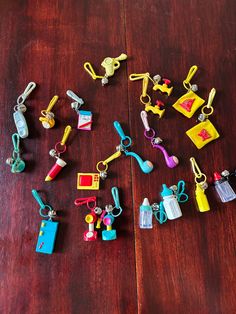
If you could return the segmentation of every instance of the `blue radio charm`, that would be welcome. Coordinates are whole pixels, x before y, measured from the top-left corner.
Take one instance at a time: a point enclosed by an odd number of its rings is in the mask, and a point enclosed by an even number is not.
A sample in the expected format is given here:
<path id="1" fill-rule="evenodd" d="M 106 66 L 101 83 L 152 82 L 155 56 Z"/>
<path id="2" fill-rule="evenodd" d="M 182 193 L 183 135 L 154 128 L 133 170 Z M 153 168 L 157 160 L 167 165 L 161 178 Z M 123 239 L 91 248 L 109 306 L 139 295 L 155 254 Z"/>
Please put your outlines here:
<path id="1" fill-rule="evenodd" d="M 48 218 L 48 220 L 42 220 L 38 237 L 38 239 L 36 247 L 36 252 L 48 254 L 52 254 L 53 253 L 55 241 L 59 223 L 57 222 L 52 221 L 52 220 L 56 215 L 56 211 L 52 209 L 52 207 L 44 204 L 37 191 L 33 189 L 32 192 L 33 196 L 40 206 L 39 212 L 42 217 Z M 48 210 L 47 214 L 42 213 L 44 210 Z"/>

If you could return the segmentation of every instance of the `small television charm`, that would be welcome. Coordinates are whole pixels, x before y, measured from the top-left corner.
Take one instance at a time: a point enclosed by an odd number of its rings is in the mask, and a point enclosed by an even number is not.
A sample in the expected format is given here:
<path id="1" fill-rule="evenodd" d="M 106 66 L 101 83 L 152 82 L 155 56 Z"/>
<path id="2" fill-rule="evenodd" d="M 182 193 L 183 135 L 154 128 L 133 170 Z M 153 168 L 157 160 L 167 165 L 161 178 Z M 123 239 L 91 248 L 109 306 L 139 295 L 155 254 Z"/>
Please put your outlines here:
<path id="1" fill-rule="evenodd" d="M 77 189 L 82 190 L 99 190 L 99 188 L 100 178 L 99 173 L 78 173 L 77 182 Z"/>

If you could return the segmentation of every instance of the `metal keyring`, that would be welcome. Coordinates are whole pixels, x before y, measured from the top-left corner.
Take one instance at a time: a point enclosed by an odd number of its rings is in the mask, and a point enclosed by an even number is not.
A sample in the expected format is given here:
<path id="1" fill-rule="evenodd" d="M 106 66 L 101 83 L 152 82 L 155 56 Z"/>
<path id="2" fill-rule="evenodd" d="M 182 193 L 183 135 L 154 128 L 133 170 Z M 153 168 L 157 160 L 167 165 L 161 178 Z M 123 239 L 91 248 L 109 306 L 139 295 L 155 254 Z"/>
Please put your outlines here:
<path id="1" fill-rule="evenodd" d="M 205 183 L 207 178 L 205 174 L 203 174 L 199 177 L 196 177 L 195 175 L 195 179 L 194 179 L 196 184 Z M 199 182 L 197 181 L 202 178 L 203 176 L 204 180 Z"/>
<path id="2" fill-rule="evenodd" d="M 39 211 L 40 216 L 44 217 L 45 218 L 49 217 L 47 213 L 47 215 L 43 214 L 43 212 L 41 212 L 47 208 L 48 208 L 48 211 L 52 211 L 52 207 L 48 205 L 45 205 L 44 208 L 40 208 Z"/>
<path id="3" fill-rule="evenodd" d="M 141 103 L 143 103 L 145 105 L 151 105 L 151 98 L 147 93 L 146 96 L 141 95 L 140 98 Z M 148 98 L 148 102 L 145 102 L 143 99 L 147 98 L 146 97 Z"/>
<path id="4" fill-rule="evenodd" d="M 61 142 L 57 142 L 55 146 L 56 147 L 54 147 L 57 152 L 57 153 L 61 154 L 65 152 L 66 150 L 66 145 L 62 145 Z M 59 145 L 62 147 L 64 148 L 61 150 L 57 148 L 58 146 Z"/>
<path id="5" fill-rule="evenodd" d="M 132 143 L 132 139 L 128 136 L 126 136 L 125 139 L 121 140 L 121 145 L 125 148 L 126 148 L 130 147 Z M 128 141 L 128 144 L 124 144 L 125 141 Z"/>
<path id="6" fill-rule="evenodd" d="M 100 172 L 106 172 L 108 168 L 108 164 L 106 162 L 104 165 L 103 161 L 99 161 L 96 166 L 97 171 Z M 105 169 L 101 170 L 100 171 L 99 166 L 101 163 L 104 167 L 105 165 Z"/>
<path id="7" fill-rule="evenodd" d="M 149 131 L 145 130 L 144 132 L 144 136 L 148 139 L 153 139 L 154 135 L 155 137 L 155 133 L 154 129 L 150 128 L 150 130 Z M 149 132 L 151 132 L 151 136 L 148 135 Z"/>
<path id="8" fill-rule="evenodd" d="M 209 116 L 213 113 L 214 109 L 211 105 L 211 107 L 204 106 L 201 111 L 204 115 Z M 207 112 L 206 114 L 205 109 L 209 109 L 210 111 L 208 114 Z"/>

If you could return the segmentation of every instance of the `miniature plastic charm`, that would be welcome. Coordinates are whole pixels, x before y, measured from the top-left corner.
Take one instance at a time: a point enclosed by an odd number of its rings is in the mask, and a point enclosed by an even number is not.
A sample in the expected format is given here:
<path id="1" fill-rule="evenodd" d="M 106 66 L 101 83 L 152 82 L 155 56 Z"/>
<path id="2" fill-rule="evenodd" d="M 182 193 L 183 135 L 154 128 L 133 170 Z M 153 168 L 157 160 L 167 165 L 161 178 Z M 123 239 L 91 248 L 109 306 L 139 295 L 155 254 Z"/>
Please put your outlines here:
<path id="1" fill-rule="evenodd" d="M 220 136 L 214 126 L 210 121 L 208 118 L 213 112 L 214 110 L 212 106 L 212 103 L 215 96 L 216 91 L 213 87 L 209 94 L 208 103 L 207 105 L 202 108 L 201 113 L 198 118 L 199 121 L 203 121 L 198 124 L 190 129 L 186 132 L 187 136 L 191 139 L 198 149 L 200 149 L 210 142 L 216 139 Z M 206 112 L 206 110 L 208 111 L 210 112 Z"/>
<path id="2" fill-rule="evenodd" d="M 142 205 L 140 206 L 139 223 L 139 227 L 142 229 L 149 229 L 153 228 L 152 219 L 153 214 L 152 209 L 152 207 L 149 202 L 148 198 L 144 198 Z"/>
<path id="3" fill-rule="evenodd" d="M 195 65 L 190 68 L 190 69 L 186 79 L 183 81 L 183 85 L 187 91 L 187 93 L 185 94 L 176 101 L 173 105 L 174 108 L 185 116 L 189 118 L 191 118 L 197 109 L 201 106 L 202 106 L 205 101 L 201 98 L 195 93 L 198 89 L 197 85 L 196 84 L 192 85 L 190 83 L 191 80 L 195 74 L 198 68 L 196 65 Z"/>
<path id="4" fill-rule="evenodd" d="M 214 184 L 216 191 L 220 198 L 223 203 L 231 201 L 235 199 L 236 197 L 236 195 L 231 186 L 229 182 L 229 176 L 226 174 L 229 174 L 228 171 L 223 171 L 221 175 L 217 172 L 214 173 Z M 224 175 L 225 174 L 227 175 Z"/>
<path id="5" fill-rule="evenodd" d="M 78 117 L 78 122 L 77 129 L 82 130 L 91 131 L 92 125 L 92 112 L 88 111 L 80 110 L 80 108 L 84 103 L 83 99 L 76 95 L 73 91 L 69 90 L 66 91 L 67 95 L 75 101 L 71 103 L 71 108 L 77 113 Z"/>
<path id="6" fill-rule="evenodd" d="M 106 241 L 115 240 L 117 237 L 116 230 L 112 229 L 112 225 L 116 217 L 117 217 L 122 213 L 122 209 L 120 205 L 118 189 L 117 187 L 112 187 L 111 191 L 115 205 L 106 205 L 104 210 L 96 205 L 96 198 L 95 196 L 83 198 L 79 198 L 74 201 L 75 206 L 80 206 L 86 204 L 88 209 L 90 210 L 90 214 L 86 215 L 85 220 L 89 225 L 89 229 L 85 231 L 83 237 L 85 241 L 92 241 L 97 240 L 98 232 L 94 229 L 101 229 L 101 221 L 106 226 L 106 230 L 102 230 L 102 240 Z M 95 227 L 95 222 L 97 223 Z"/>
<path id="7" fill-rule="evenodd" d="M 127 55 L 123 53 L 121 55 L 115 58 L 110 57 L 106 57 L 101 64 L 101 65 L 105 70 L 105 75 L 103 76 L 97 75 L 94 70 L 91 64 L 91 63 L 88 62 L 84 63 L 84 68 L 95 81 L 97 78 L 101 79 L 102 86 L 108 84 L 108 78 L 114 75 L 115 70 L 117 70 L 120 66 L 120 61 L 126 60 L 127 59 Z"/>
<path id="8" fill-rule="evenodd" d="M 77 176 L 77 189 L 82 190 L 99 190 L 100 181 L 100 177 L 98 173 L 78 173 Z"/>
<path id="9" fill-rule="evenodd" d="M 153 169 L 153 165 L 149 160 L 143 161 L 139 155 L 133 152 L 129 152 L 127 149 L 131 146 L 132 142 L 132 139 L 128 136 L 125 135 L 123 130 L 119 122 L 117 121 L 116 120 L 113 124 L 121 140 L 119 148 L 122 153 L 123 151 L 125 155 L 128 156 L 134 157 L 138 163 L 140 168 L 142 171 L 143 172 L 147 174 L 151 172 Z"/>
<path id="10" fill-rule="evenodd" d="M 195 176 L 196 189 L 195 190 L 195 196 L 197 205 L 200 212 L 205 212 L 210 210 L 210 206 L 209 205 L 208 200 L 205 194 L 205 191 L 208 187 L 208 185 L 206 181 L 207 179 L 206 175 L 203 173 L 201 171 L 194 157 L 191 157 L 190 160 L 192 168 L 192 170 Z"/>
<path id="11" fill-rule="evenodd" d="M 63 137 L 61 141 L 56 143 L 55 147 L 49 151 L 49 155 L 52 157 L 56 158 L 56 162 L 52 168 L 50 170 L 47 175 L 45 179 L 45 181 L 52 181 L 62 169 L 65 165 L 66 167 L 66 162 L 60 158 L 60 155 L 64 153 L 65 152 L 67 147 L 66 146 L 65 144 L 72 129 L 71 126 L 68 125 L 65 129 Z"/>
<path id="12" fill-rule="evenodd" d="M 159 74 L 158 74 L 153 77 L 154 84 L 153 89 L 155 91 L 160 91 L 162 93 L 166 93 L 169 97 L 171 94 L 173 89 L 174 88 L 169 86 L 171 82 L 169 79 L 165 79 L 164 77 L 163 80 Z M 161 85 L 160 82 L 163 81 L 163 82 Z"/>
<path id="13" fill-rule="evenodd" d="M 27 98 L 34 89 L 36 87 L 36 83 L 32 82 L 30 82 L 27 86 L 24 92 L 19 96 L 17 100 L 17 104 L 14 108 L 14 111 L 13 116 L 14 120 L 17 130 L 18 133 L 21 138 L 27 138 L 29 133 L 27 123 L 26 121 L 23 113 L 27 110 L 27 108 L 24 103 Z"/>
<path id="14" fill-rule="evenodd" d="M 14 133 L 12 136 L 12 140 L 14 149 L 13 150 L 12 157 L 10 157 L 6 160 L 6 164 L 10 165 L 11 167 L 11 172 L 14 173 L 18 173 L 22 172 L 25 168 L 25 162 L 21 159 L 20 154 L 19 144 L 20 142 L 20 137 L 18 133 Z"/>
<path id="15" fill-rule="evenodd" d="M 170 84 L 170 80 L 166 79 L 163 79 L 164 83 L 160 84 L 158 83 L 162 80 L 161 79 L 160 75 L 155 75 L 152 79 L 149 72 L 146 73 L 142 73 L 138 74 L 135 73 L 130 75 L 129 78 L 132 81 L 138 80 L 142 80 L 142 93 L 140 97 L 140 102 L 145 105 L 145 111 L 149 112 L 150 111 L 155 114 L 158 114 L 159 118 L 163 117 L 165 111 L 164 107 L 164 103 L 158 100 L 156 101 L 156 105 L 154 106 L 152 105 L 152 101 L 150 95 L 147 94 L 148 84 L 150 80 L 153 84 L 153 90 L 158 90 L 163 93 L 165 93 L 169 96 L 174 88 L 167 86 Z"/>
<path id="16" fill-rule="evenodd" d="M 55 113 L 51 112 L 52 109 L 58 100 L 59 97 L 56 94 L 51 100 L 47 108 L 47 109 L 41 111 L 42 117 L 39 118 L 39 120 L 42 124 L 44 128 L 48 129 L 53 127 L 55 125 L 54 114 Z"/>
<path id="17" fill-rule="evenodd" d="M 187 194 L 183 193 L 185 186 L 185 182 L 183 181 L 179 181 L 178 185 L 178 189 L 182 184 L 182 191 L 181 193 L 177 192 L 176 195 L 172 188 L 168 188 L 166 184 L 162 184 L 163 189 L 161 193 L 161 195 L 163 199 L 163 205 L 168 219 L 171 220 L 176 219 L 182 216 L 182 213 L 179 204 L 179 202 L 185 202 L 189 199 L 188 198 Z M 182 196 L 184 195 L 185 199 L 181 199 L 181 195 Z"/>
<path id="18" fill-rule="evenodd" d="M 45 205 L 42 200 L 37 191 L 33 189 L 32 194 L 35 199 L 39 205 L 40 207 L 39 212 L 40 216 L 44 218 L 48 218 L 48 220 L 42 220 L 38 237 L 36 248 L 36 252 L 40 253 L 51 254 L 53 253 L 59 223 L 51 220 L 56 217 L 56 211 L 52 209 L 52 207 L 48 205 Z M 47 210 L 47 214 L 43 213 Z"/>
<path id="19" fill-rule="evenodd" d="M 151 143 L 153 148 L 157 148 L 158 149 L 163 153 L 165 160 L 166 164 L 169 168 L 173 168 L 177 166 L 179 162 L 178 158 L 175 156 L 169 156 L 167 152 L 163 146 L 159 144 L 163 141 L 162 140 L 160 137 L 156 137 L 156 135 L 154 129 L 150 128 L 148 122 L 147 118 L 147 114 L 145 111 L 141 111 L 141 118 L 145 129 L 144 134 L 144 135 Z"/>

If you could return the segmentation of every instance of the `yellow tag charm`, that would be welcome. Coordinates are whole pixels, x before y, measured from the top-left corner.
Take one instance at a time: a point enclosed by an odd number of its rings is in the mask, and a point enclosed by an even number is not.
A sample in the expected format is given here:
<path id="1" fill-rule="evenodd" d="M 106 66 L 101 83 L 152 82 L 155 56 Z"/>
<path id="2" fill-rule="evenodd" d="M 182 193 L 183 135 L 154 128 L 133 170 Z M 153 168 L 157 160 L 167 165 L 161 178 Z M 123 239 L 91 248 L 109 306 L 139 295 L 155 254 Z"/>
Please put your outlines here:
<path id="1" fill-rule="evenodd" d="M 200 149 L 210 142 L 216 139 L 220 136 L 213 124 L 208 120 L 208 116 L 212 114 L 214 110 L 212 106 L 212 103 L 216 92 L 215 88 L 212 88 L 211 92 L 210 92 L 208 100 L 208 104 L 202 108 L 201 114 L 199 115 L 198 120 L 203 122 L 201 122 L 187 131 L 186 132 L 187 136 L 191 139 L 198 149 Z M 207 109 L 210 112 L 206 112 Z"/>
<path id="2" fill-rule="evenodd" d="M 198 68 L 196 65 L 195 65 L 190 68 L 190 69 L 186 79 L 182 82 L 186 90 L 187 88 L 187 93 L 185 94 L 176 101 L 173 105 L 174 108 L 185 116 L 189 118 L 191 118 L 197 109 L 201 106 L 202 106 L 205 101 L 195 93 L 198 89 L 197 85 L 196 84 L 192 85 L 191 86 L 190 81 L 196 72 Z"/>
<path id="3" fill-rule="evenodd" d="M 210 210 L 210 208 L 207 197 L 205 194 L 205 190 L 206 190 L 208 186 L 206 180 L 207 179 L 205 174 L 201 172 L 200 168 L 198 166 L 194 157 L 191 157 L 190 160 L 193 172 L 195 176 L 195 181 L 196 185 L 195 194 L 196 202 L 198 207 L 198 211 L 201 212 L 205 212 Z"/>

